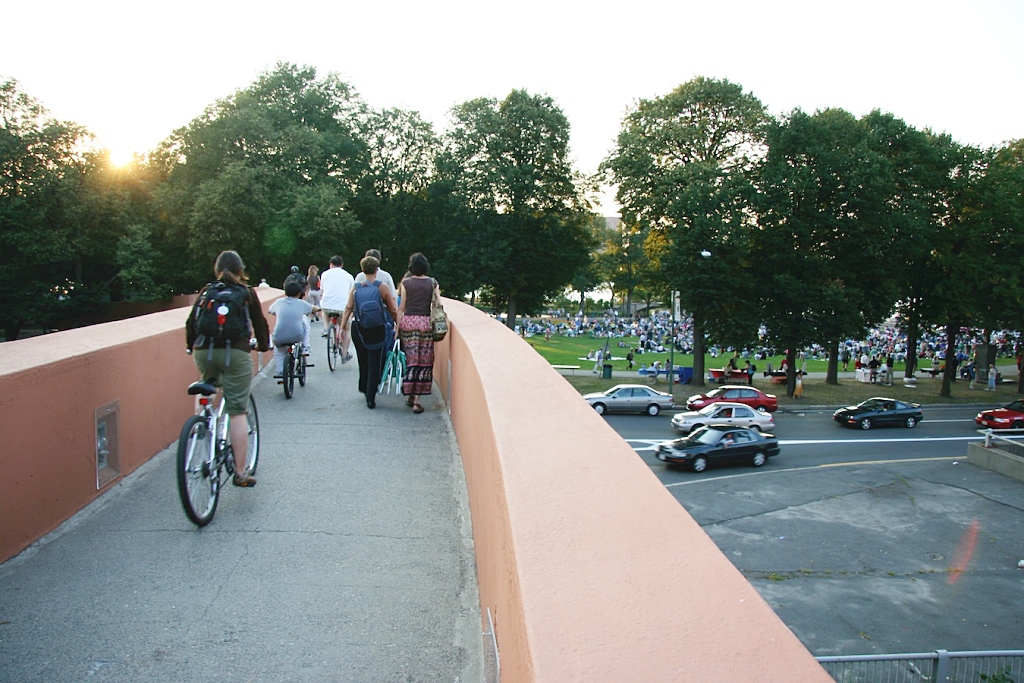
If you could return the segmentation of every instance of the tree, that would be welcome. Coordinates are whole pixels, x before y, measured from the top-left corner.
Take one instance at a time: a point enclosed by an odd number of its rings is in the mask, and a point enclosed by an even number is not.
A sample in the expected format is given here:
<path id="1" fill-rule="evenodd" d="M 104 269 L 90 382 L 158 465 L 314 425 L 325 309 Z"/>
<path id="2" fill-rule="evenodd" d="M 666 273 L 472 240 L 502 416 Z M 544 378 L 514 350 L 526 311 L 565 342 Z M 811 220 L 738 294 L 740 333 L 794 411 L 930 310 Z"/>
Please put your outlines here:
<path id="1" fill-rule="evenodd" d="M 890 201 L 894 195 L 889 161 L 871 147 L 868 127 L 843 110 L 831 109 L 808 115 L 796 109 L 768 135 L 769 152 L 761 172 L 755 251 L 766 266 L 755 273 L 761 295 L 759 307 L 770 336 L 788 351 L 788 395 L 795 389 L 796 351 L 815 341 L 826 340 L 831 351 L 830 378 L 834 382 L 839 338 L 861 335 L 868 325 L 879 321 L 893 308 L 892 249 L 893 242 Z"/>
<path id="2" fill-rule="evenodd" d="M 439 160 L 439 171 L 457 199 L 473 230 L 471 238 L 457 243 L 472 253 L 480 284 L 489 289 L 495 307 L 505 307 L 508 326 L 514 326 L 517 313 L 537 311 L 548 297 L 560 291 L 587 262 L 593 245 L 587 228 L 591 219 L 570 164 L 568 121 L 551 99 L 515 89 L 501 102 L 491 99 L 476 99 L 457 106 L 452 111 L 453 124 L 445 136 L 445 150 Z"/>
<path id="3" fill-rule="evenodd" d="M 73 123 L 55 121 L 38 101 L 21 91 L 16 80 L 0 82 L 0 254 L 0 320 L 7 340 L 16 339 L 25 323 L 32 322 L 46 327 L 67 326 L 74 316 L 92 311 L 109 297 L 109 288 L 117 273 L 113 257 L 123 206 L 117 184 L 109 182 L 104 156 L 89 149 L 90 134 Z"/>
<path id="4" fill-rule="evenodd" d="M 646 256 L 660 269 L 666 293 L 678 290 L 681 307 L 693 314 L 694 323 L 694 382 L 703 386 L 704 332 L 711 331 L 721 341 L 740 343 L 756 339 L 757 319 L 749 313 L 753 291 L 733 290 L 727 300 L 720 300 L 717 282 L 747 283 L 745 274 L 752 265 L 748 259 L 749 232 L 755 223 L 749 207 L 753 196 L 752 174 L 764 152 L 763 142 L 769 118 L 761 101 L 729 81 L 699 77 L 682 85 L 665 97 L 642 101 L 626 117 L 614 151 L 601 166 L 615 184 L 624 222 L 641 225 L 648 234 L 645 244 Z M 711 259 L 700 254 L 711 252 Z"/>
<path id="5" fill-rule="evenodd" d="M 158 151 L 157 160 L 166 166 L 166 181 L 157 193 L 165 220 L 159 227 L 181 251 L 171 262 L 185 265 L 185 275 L 178 280 L 186 292 L 208 278 L 210 266 L 221 249 L 236 249 L 243 255 L 250 273 L 286 273 L 292 264 L 326 261 L 331 255 L 354 248 L 359 221 L 349 207 L 359 183 L 369 170 L 369 153 L 363 134 L 369 112 L 353 89 L 333 75 L 318 79 L 314 68 L 279 63 L 274 70 L 263 73 L 251 86 L 217 102 L 185 128 L 175 132 Z"/>
<path id="6" fill-rule="evenodd" d="M 361 179 L 351 205 L 363 227 L 356 240 L 359 254 L 372 247 L 381 250 L 385 269 L 401 273 L 405 270 L 407 257 L 418 250 L 436 259 L 443 242 L 438 236 L 445 233 L 436 226 L 437 213 L 428 206 L 430 184 L 434 178 L 434 165 L 439 149 L 439 141 L 431 125 L 414 112 L 398 109 L 369 112 L 361 135 L 367 142 L 369 165 L 367 172 Z"/>

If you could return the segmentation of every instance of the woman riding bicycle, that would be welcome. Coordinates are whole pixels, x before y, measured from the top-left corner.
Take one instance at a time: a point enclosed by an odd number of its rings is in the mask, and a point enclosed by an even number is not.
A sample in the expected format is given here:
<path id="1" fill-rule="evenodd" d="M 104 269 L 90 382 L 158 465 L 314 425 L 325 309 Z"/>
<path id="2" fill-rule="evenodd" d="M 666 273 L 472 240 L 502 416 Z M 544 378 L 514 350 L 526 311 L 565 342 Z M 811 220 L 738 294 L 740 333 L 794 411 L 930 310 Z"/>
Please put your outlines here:
<path id="1" fill-rule="evenodd" d="M 230 431 L 235 467 L 233 482 L 236 486 L 248 487 L 255 486 L 256 480 L 246 470 L 246 447 L 240 446 L 248 442 L 248 425 L 246 415 L 253 376 L 249 328 L 235 339 L 226 340 L 212 339 L 209 349 L 200 339 L 196 324 L 198 306 L 210 284 L 199 293 L 186 323 L 186 335 L 187 347 L 204 380 L 221 387 L 226 411 L 230 418 Z M 216 259 L 214 273 L 218 281 L 229 285 L 242 286 L 247 290 L 246 306 L 251 327 L 251 336 L 255 337 L 258 351 L 269 351 L 269 328 L 256 292 L 247 282 L 243 261 L 235 251 L 224 251 Z"/>

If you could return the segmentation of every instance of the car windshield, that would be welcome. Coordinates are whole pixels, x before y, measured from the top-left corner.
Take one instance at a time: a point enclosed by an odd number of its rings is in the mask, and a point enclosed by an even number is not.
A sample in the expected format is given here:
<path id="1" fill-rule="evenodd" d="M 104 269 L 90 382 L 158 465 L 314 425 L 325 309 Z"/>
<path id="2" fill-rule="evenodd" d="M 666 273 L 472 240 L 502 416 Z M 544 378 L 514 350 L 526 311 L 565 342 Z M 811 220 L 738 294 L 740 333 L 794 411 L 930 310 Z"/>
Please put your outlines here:
<path id="1" fill-rule="evenodd" d="M 698 411 L 697 412 L 702 415 L 709 416 L 713 414 L 718 410 L 719 410 L 720 406 L 716 404 L 710 404 L 706 406 Z"/>
<path id="2" fill-rule="evenodd" d="M 722 434 L 716 430 L 704 427 L 695 431 L 683 439 L 678 440 L 682 445 L 695 444 L 711 445 L 717 442 Z"/>
<path id="3" fill-rule="evenodd" d="M 1004 409 L 1021 412 L 1024 412 L 1024 399 L 1019 399 L 1004 406 Z"/>

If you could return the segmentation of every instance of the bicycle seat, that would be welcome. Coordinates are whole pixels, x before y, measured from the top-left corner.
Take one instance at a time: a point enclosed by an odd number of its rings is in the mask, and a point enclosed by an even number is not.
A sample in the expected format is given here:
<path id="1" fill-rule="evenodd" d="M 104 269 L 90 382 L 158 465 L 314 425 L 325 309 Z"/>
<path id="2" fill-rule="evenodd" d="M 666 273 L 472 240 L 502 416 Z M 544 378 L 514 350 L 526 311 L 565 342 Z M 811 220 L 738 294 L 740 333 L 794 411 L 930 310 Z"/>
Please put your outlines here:
<path id="1" fill-rule="evenodd" d="M 188 388 L 188 395 L 196 395 L 201 394 L 205 396 L 210 396 L 216 393 L 217 389 L 212 383 L 202 381 L 191 383 Z"/>

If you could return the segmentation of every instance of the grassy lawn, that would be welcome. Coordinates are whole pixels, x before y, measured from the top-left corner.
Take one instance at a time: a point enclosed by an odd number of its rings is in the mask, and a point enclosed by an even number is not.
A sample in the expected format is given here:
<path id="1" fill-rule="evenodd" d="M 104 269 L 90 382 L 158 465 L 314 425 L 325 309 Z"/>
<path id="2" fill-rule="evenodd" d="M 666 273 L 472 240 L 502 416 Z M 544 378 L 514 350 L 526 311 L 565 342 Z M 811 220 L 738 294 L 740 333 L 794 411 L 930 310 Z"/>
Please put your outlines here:
<path id="1" fill-rule="evenodd" d="M 966 381 L 958 380 L 953 384 L 951 398 L 940 397 L 941 379 L 932 379 L 929 375 L 919 376 L 916 387 L 906 387 L 901 380 L 904 367 L 898 363 L 895 368 L 896 382 L 891 386 L 871 385 L 851 380 L 840 380 L 839 385 L 828 385 L 824 379 L 806 378 L 804 382 L 804 397 L 799 400 L 787 398 L 785 385 L 771 384 L 762 374 L 766 361 L 756 360 L 757 371 L 753 386 L 778 397 L 780 406 L 791 407 L 802 405 L 850 405 L 874 396 L 882 396 L 925 404 L 960 404 L 1001 405 L 1017 399 L 1016 384 L 1002 384 L 995 393 L 984 391 L 980 382 L 976 390 L 970 390 Z M 546 341 L 541 335 L 525 339 L 552 365 L 580 365 L 575 377 L 565 377 L 580 393 L 604 390 L 616 384 L 633 382 L 645 384 L 647 379 L 637 374 L 635 380 L 618 377 L 608 380 L 602 379 L 600 373 L 592 375 L 594 360 L 586 360 L 587 353 L 603 348 L 604 340 L 585 336 L 574 338 L 555 336 Z M 613 370 L 626 372 L 627 364 L 624 359 L 627 349 L 618 347 L 619 339 L 611 339 L 610 344 Z M 686 398 L 701 391 L 710 390 L 714 385 L 707 384 L 704 389 L 691 385 L 676 385 L 672 389 L 677 403 L 685 403 Z M 634 371 L 642 364 L 650 365 L 655 359 L 667 364 L 669 353 L 635 354 Z M 808 372 L 827 372 L 827 360 L 807 360 Z M 722 367 L 728 358 L 705 356 L 705 369 Z M 693 355 L 675 354 L 675 365 L 687 367 L 693 365 Z M 656 385 L 659 390 L 668 391 L 668 385 L 663 379 Z M 783 356 L 769 358 L 775 368 L 779 366 Z M 1012 370 L 1012 360 L 1010 366 L 1002 365 L 1003 370 Z"/>

